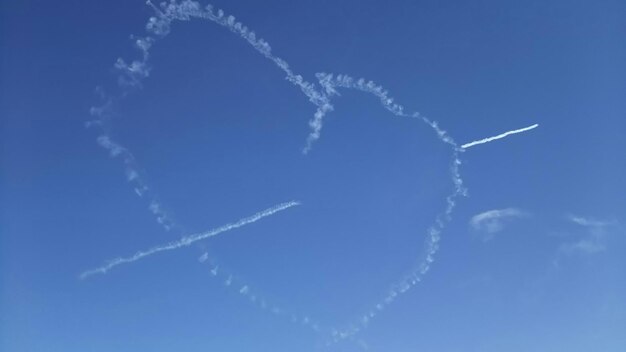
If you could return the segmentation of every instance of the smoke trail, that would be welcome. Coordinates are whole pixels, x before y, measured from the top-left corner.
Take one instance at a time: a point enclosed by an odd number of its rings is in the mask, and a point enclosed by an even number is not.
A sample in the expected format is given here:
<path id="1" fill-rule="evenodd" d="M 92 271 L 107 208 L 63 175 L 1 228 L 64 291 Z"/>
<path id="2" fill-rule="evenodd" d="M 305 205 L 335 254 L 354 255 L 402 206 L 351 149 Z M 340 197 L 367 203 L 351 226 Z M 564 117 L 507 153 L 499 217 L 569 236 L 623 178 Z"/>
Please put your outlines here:
<path id="1" fill-rule="evenodd" d="M 146 2 L 155 9 L 157 16 L 151 17 L 146 29 L 158 36 L 166 36 L 169 32 L 171 23 L 175 20 L 188 21 L 192 18 L 197 18 L 209 20 L 226 28 L 248 42 L 256 51 L 271 61 L 286 74 L 287 80 L 298 87 L 308 97 L 309 101 L 318 107 L 313 119 L 309 123 L 312 130 L 307 139 L 307 143 L 303 151 L 304 155 L 309 152 L 313 142 L 319 138 L 322 125 L 322 120 L 325 114 L 333 110 L 327 95 L 318 91 L 315 85 L 304 80 L 302 76 L 293 72 L 286 61 L 272 54 L 270 45 L 261 38 L 257 38 L 255 33 L 240 22 L 237 22 L 234 16 L 225 14 L 223 10 L 219 9 L 215 11 L 212 5 L 208 5 L 203 8 L 198 2 L 191 0 L 184 0 L 179 3 L 173 0 L 169 4 L 161 3 L 160 9 L 149 0 Z M 130 70 L 137 67 L 134 71 L 143 72 L 142 68 L 147 67 L 140 62 L 127 68 Z M 140 75 L 134 74 L 132 78 Z"/>
<path id="2" fill-rule="evenodd" d="M 187 246 L 197 241 L 212 237 L 224 232 L 228 231 L 253 223 L 261 219 L 300 204 L 298 201 L 290 201 L 292 202 L 283 203 L 257 213 L 249 217 L 244 218 L 234 223 L 227 224 L 217 228 L 201 233 L 186 236 L 177 241 L 163 245 L 154 247 L 144 251 L 140 251 L 130 257 L 119 257 L 112 260 L 106 264 L 98 268 L 86 271 L 81 274 L 79 278 L 84 279 L 95 274 L 103 274 L 114 267 L 123 264 L 131 263 L 139 260 L 145 257 L 164 251 L 172 250 Z"/>
<path id="3" fill-rule="evenodd" d="M 151 70 L 149 63 L 151 47 L 161 38 L 169 34 L 172 22 L 177 21 L 188 21 L 194 18 L 208 20 L 226 28 L 248 42 L 256 51 L 271 61 L 286 74 L 286 79 L 298 87 L 318 109 L 309 123 L 312 130 L 308 137 L 306 147 L 302 150 L 305 154 L 310 151 L 312 143 L 319 138 L 324 115 L 333 110 L 327 95 L 318 91 L 315 85 L 304 80 L 302 76 L 294 73 L 286 61 L 272 54 L 270 45 L 240 22 L 236 21 L 234 16 L 225 14 L 221 9 L 214 10 L 213 6 L 209 5 L 203 7 L 196 1 L 189 0 L 164 2 L 157 6 L 149 0 L 145 3 L 155 10 L 155 16 L 150 17 L 146 27 L 147 32 L 152 34 L 144 37 L 133 36 L 134 44 L 141 54 L 140 58 L 128 62 L 121 58 L 117 59 L 113 67 L 119 72 L 118 83 L 122 89 L 121 96 L 117 98 L 108 97 L 100 90 L 99 92 L 105 103 L 93 107 L 89 110 L 93 120 L 86 123 L 86 127 L 96 127 L 100 129 L 99 144 L 110 152 L 113 157 L 122 156 L 128 181 L 132 183 L 134 191 L 139 197 L 149 199 L 149 209 L 155 216 L 158 223 L 167 231 L 173 228 L 178 228 L 179 232 L 183 232 L 181 228 L 164 209 L 157 196 L 152 193 L 140 171 L 131 153 L 120 143 L 115 141 L 110 133 L 110 122 L 112 114 L 112 105 L 119 100 L 126 98 L 131 91 L 142 87 L 142 82 L 149 77 Z"/>
<path id="4" fill-rule="evenodd" d="M 531 130 L 539 126 L 538 124 L 534 124 L 534 125 L 519 129 L 510 131 L 494 136 L 475 141 L 468 143 L 462 145 L 461 148 L 466 149 L 472 147 L 476 145 L 488 143 L 492 141 L 504 138 L 510 135 L 520 133 Z"/>
<path id="5" fill-rule="evenodd" d="M 447 222 L 451 221 L 451 215 L 456 203 L 456 199 L 460 196 L 466 195 L 459 169 L 461 164 L 459 154 L 462 150 L 448 134 L 439 127 L 437 123 L 422 116 L 417 112 L 410 114 L 405 113 L 403 106 L 396 104 L 385 89 L 372 81 L 367 81 L 362 78 L 357 80 L 347 75 L 339 75 L 335 77 L 331 74 L 318 72 L 317 77 L 320 84 L 329 95 L 338 95 L 336 88 L 354 89 L 374 95 L 379 99 L 384 108 L 397 117 L 418 118 L 432 128 L 440 141 L 451 146 L 453 155 L 450 170 L 451 179 L 454 186 L 454 191 L 446 197 L 446 208 L 436 219 L 434 223 L 427 231 L 428 235 L 425 241 L 425 248 L 424 253 L 418 260 L 412 270 L 389 289 L 387 294 L 356 322 L 343 329 L 332 329 L 331 336 L 334 342 L 348 338 L 352 339 L 359 332 L 366 327 L 372 319 L 398 298 L 400 294 L 405 293 L 422 280 L 425 274 L 429 271 L 439 247 L 442 232 Z"/>
<path id="6" fill-rule="evenodd" d="M 327 104 L 317 109 L 313 119 L 309 121 L 309 125 L 312 130 L 307 137 L 305 146 L 303 149 L 303 154 L 308 154 L 312 148 L 313 143 L 320 138 L 321 132 L 323 125 L 323 119 L 327 113 L 333 110 L 332 105 Z"/>
<path id="7" fill-rule="evenodd" d="M 165 208 L 152 191 L 148 185 L 135 158 L 131 152 L 120 143 L 114 140 L 110 132 L 110 121 L 113 116 L 113 104 L 121 99 L 121 98 L 109 98 L 100 88 L 96 90 L 104 101 L 101 105 L 91 107 L 89 112 L 93 119 L 85 124 L 87 128 L 97 128 L 100 130 L 97 139 L 98 144 L 103 148 L 107 150 L 112 158 L 121 159 L 124 166 L 127 181 L 131 184 L 134 192 L 138 197 L 148 201 L 148 209 L 155 217 L 157 222 L 167 231 L 173 229 L 177 229 L 181 234 L 183 231 L 182 227 L 176 223 L 164 208 Z M 138 77 L 135 71 L 126 69 L 127 66 L 122 59 L 118 59 L 115 68 L 121 73 L 118 77 L 118 83 L 123 87 L 122 98 L 126 96 L 129 88 L 140 87 L 141 79 L 147 77 L 148 71 L 143 72 Z M 136 44 L 143 52 L 143 64 L 140 65 L 134 62 L 130 66 L 146 67 L 145 61 L 148 57 L 147 49 L 152 41 L 144 39 L 137 39 Z"/>
<path id="8" fill-rule="evenodd" d="M 99 144 L 115 158 L 123 157 L 128 181 L 133 185 L 134 191 L 140 198 L 149 199 L 149 209 L 156 217 L 157 221 L 166 231 L 175 228 L 181 233 L 181 227 L 166 212 L 163 205 L 148 186 L 132 154 L 120 143 L 114 140 L 110 133 L 110 121 L 113 114 L 113 105 L 119 101 L 125 99 L 133 90 L 142 88 L 143 81 L 149 77 L 151 70 L 149 63 L 151 47 L 160 39 L 169 34 L 171 23 L 176 20 L 188 21 L 193 17 L 210 20 L 227 28 L 244 39 L 258 52 L 275 63 L 286 75 L 287 80 L 298 87 L 318 109 L 314 118 L 310 123 L 311 127 L 318 136 L 321 128 L 321 122 L 314 128 L 314 120 L 320 120 L 324 114 L 333 109 L 325 95 L 317 92 L 315 86 L 303 80 L 301 76 L 294 74 L 285 61 L 272 55 L 270 46 L 263 39 L 257 39 L 255 33 L 235 21 L 233 16 L 226 16 L 222 10 L 213 11 L 211 5 L 202 10 L 196 1 L 183 1 L 179 3 L 172 1 L 168 4 L 162 3 L 160 9 L 150 1 L 146 3 L 154 8 L 156 16 L 150 18 L 146 26 L 149 35 L 144 37 L 132 37 L 135 46 L 141 53 L 141 58 L 129 62 L 119 57 L 114 66 L 119 75 L 117 81 L 122 94 L 117 98 L 108 97 L 99 87 L 97 91 L 104 102 L 100 105 L 92 107 L 90 111 L 93 120 L 86 123 L 86 127 L 96 127 L 100 129 Z M 140 252 L 130 258 L 118 258 L 103 267 L 83 273 L 81 279 L 97 273 L 103 273 L 120 264 L 136 260 L 164 249 L 158 248 L 144 252 Z M 267 303 L 256 294 L 250 294 L 249 299 L 264 309 L 268 307 Z M 306 316 L 302 323 L 319 332 L 319 325 Z M 286 315 L 286 311 L 274 305 L 270 312 L 275 315 Z M 236 278 L 230 273 L 223 283 L 230 288 Z M 248 288 L 239 294 L 248 293 L 250 285 L 240 282 L 236 285 Z M 199 259 L 200 263 L 209 260 L 208 253 L 204 253 Z M 211 270 L 211 276 L 218 276 L 218 265 Z"/>
<path id="9" fill-rule="evenodd" d="M 231 292 L 246 299 L 252 306 L 269 313 L 276 317 L 289 321 L 305 327 L 316 333 L 320 333 L 323 329 L 319 323 L 309 315 L 303 314 L 297 314 L 275 304 L 269 303 L 268 300 L 255 290 L 250 284 L 243 282 L 237 277 L 223 269 L 219 267 L 214 263 L 209 263 L 210 267 L 210 276 L 222 282 L 225 287 Z"/>

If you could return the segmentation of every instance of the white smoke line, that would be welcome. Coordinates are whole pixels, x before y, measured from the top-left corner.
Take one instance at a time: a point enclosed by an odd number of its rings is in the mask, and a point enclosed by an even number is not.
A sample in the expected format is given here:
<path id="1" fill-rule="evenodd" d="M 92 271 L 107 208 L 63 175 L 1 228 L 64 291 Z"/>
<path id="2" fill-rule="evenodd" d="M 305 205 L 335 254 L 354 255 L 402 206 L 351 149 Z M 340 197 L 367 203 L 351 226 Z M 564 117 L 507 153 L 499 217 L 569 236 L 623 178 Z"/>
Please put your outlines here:
<path id="1" fill-rule="evenodd" d="M 303 149 L 303 154 L 308 154 L 312 148 L 313 143 L 319 139 L 321 134 L 321 130 L 323 126 L 323 119 L 327 113 L 333 110 L 332 105 L 328 104 L 318 108 L 314 115 L 313 119 L 309 121 L 309 125 L 312 130 L 307 137 L 305 146 Z"/>
<path id="2" fill-rule="evenodd" d="M 131 184 L 135 194 L 139 197 L 143 199 L 149 200 L 148 207 L 149 211 L 154 214 L 158 223 L 167 231 L 176 228 L 180 230 L 181 228 L 164 209 L 164 207 L 153 193 L 142 175 L 141 171 L 135 158 L 130 151 L 117 141 L 114 141 L 109 132 L 109 123 L 113 101 L 108 98 L 103 105 L 91 108 L 90 113 L 95 119 L 86 123 L 86 127 L 96 127 L 100 129 L 100 134 L 97 139 L 98 144 L 103 148 L 107 150 L 112 158 L 120 159 L 123 163 L 127 181 Z M 120 80 L 126 76 L 119 76 Z M 148 57 L 145 51 L 144 56 Z"/>
<path id="3" fill-rule="evenodd" d="M 539 126 L 539 124 L 533 124 L 533 125 L 523 128 L 515 130 L 505 132 L 501 134 L 494 136 L 475 141 L 468 143 L 462 145 L 461 148 L 465 149 L 478 145 L 488 143 L 492 141 L 504 138 L 510 135 L 525 132 L 533 129 Z"/>
<path id="4" fill-rule="evenodd" d="M 386 109 L 396 116 L 401 117 L 418 118 L 430 126 L 437 134 L 440 140 L 445 143 L 450 145 L 458 150 L 459 148 L 455 142 L 447 133 L 439 127 L 436 121 L 432 121 L 416 112 L 410 114 L 404 113 L 404 106 L 394 103 L 394 99 L 390 97 L 389 92 L 379 85 L 372 81 L 368 81 L 363 78 L 356 79 L 344 74 L 335 75 L 327 73 L 317 73 L 316 75 L 321 86 L 325 89 L 328 96 L 339 95 L 335 87 L 353 89 L 372 94 L 378 98 L 385 109 Z M 321 126 L 321 117 L 319 122 Z"/>
<path id="5" fill-rule="evenodd" d="M 262 39 L 255 36 L 257 35 L 240 22 L 237 22 L 234 16 L 225 14 L 221 9 L 214 11 L 213 6 L 209 4 L 203 8 L 198 2 L 190 0 L 184 0 L 179 3 L 174 1 L 168 4 L 163 2 L 157 13 L 157 17 L 152 17 L 147 25 L 147 29 L 156 35 L 163 36 L 168 34 L 170 25 L 173 20 L 188 21 L 193 18 L 207 19 L 228 29 L 238 35 L 249 43 L 254 49 L 265 57 L 274 62 L 279 68 L 285 72 L 287 80 L 300 88 L 304 94 L 308 96 L 312 103 L 319 106 L 323 106 L 327 101 L 327 97 L 316 90 L 314 85 L 304 80 L 302 76 L 294 73 L 289 66 L 286 61 L 272 54 L 270 45 Z M 156 9 L 157 7 L 149 0 L 148 3 Z"/>
<path id="6" fill-rule="evenodd" d="M 188 246 L 195 242 L 211 237 L 215 236 L 221 233 L 235 229 L 255 222 L 261 219 L 300 204 L 297 200 L 277 205 L 240 220 L 234 223 L 227 224 L 217 228 L 204 232 L 187 236 L 180 239 L 180 240 L 163 245 L 157 246 L 147 250 L 138 252 L 132 256 L 128 257 L 119 257 L 112 260 L 106 264 L 98 268 L 86 271 L 81 274 L 79 278 L 84 279 L 95 274 L 103 274 L 118 265 L 131 263 L 146 257 L 160 252 L 172 250 Z"/>
<path id="7" fill-rule="evenodd" d="M 362 78 L 357 80 L 347 75 L 336 75 L 318 72 L 317 77 L 320 84 L 329 95 L 339 95 L 336 88 L 354 89 L 374 95 L 379 99 L 384 108 L 396 116 L 400 117 L 419 118 L 434 130 L 440 141 L 451 146 L 453 151 L 452 163 L 450 167 L 451 178 L 454 186 L 454 191 L 446 197 L 446 208 L 436 219 L 434 223 L 427 231 L 428 235 L 425 241 L 425 250 L 423 255 L 409 273 L 390 288 L 385 296 L 375 304 L 373 308 L 353 323 L 342 329 L 333 329 L 331 333 L 332 343 L 347 339 L 354 339 L 355 335 L 361 331 L 387 306 L 393 303 L 400 295 L 405 293 L 422 280 L 425 275 L 430 269 L 431 265 L 438 250 L 442 232 L 447 222 L 451 221 L 451 215 L 456 203 L 456 198 L 467 194 L 460 176 L 459 168 L 461 164 L 459 157 L 461 150 L 451 137 L 433 121 L 421 116 L 416 112 L 412 114 L 405 114 L 403 106 L 394 102 L 387 91 L 381 86 Z"/>
<path id="8" fill-rule="evenodd" d="M 151 17 L 147 26 L 147 30 L 158 36 L 168 35 L 171 22 L 175 20 L 188 21 L 192 18 L 206 19 L 225 27 L 245 40 L 258 52 L 271 61 L 286 74 L 286 80 L 299 87 L 302 92 L 308 97 L 309 101 L 318 107 L 313 119 L 309 123 L 312 130 L 307 138 L 307 143 L 303 151 L 304 155 L 309 152 L 313 142 L 319 138 L 322 125 L 322 120 L 325 114 L 333 110 L 327 95 L 317 90 L 315 85 L 308 82 L 300 75 L 293 72 L 286 61 L 272 54 L 270 45 L 261 38 L 257 38 L 255 33 L 240 22 L 237 22 L 234 16 L 225 14 L 223 10 L 219 9 L 215 11 L 212 5 L 202 7 L 198 2 L 190 0 L 184 0 L 180 2 L 162 3 L 160 9 L 149 0 L 146 2 L 155 9 L 157 16 Z M 125 65 L 131 73 L 129 76 L 132 80 L 148 69 L 144 62 L 134 62 L 134 65 Z"/>
<path id="9" fill-rule="evenodd" d="M 146 30 L 155 36 L 148 36 L 142 37 L 132 36 L 135 46 L 141 53 L 141 57 L 128 63 L 123 58 L 118 58 L 114 66 L 119 73 L 118 82 L 122 89 L 121 99 L 128 95 L 130 89 L 142 87 L 142 81 L 150 76 L 150 50 L 157 40 L 166 36 L 170 31 L 172 21 L 188 21 L 194 18 L 208 20 L 225 27 L 245 40 L 259 53 L 271 61 L 286 74 L 286 79 L 300 89 L 318 109 L 309 124 L 313 130 L 307 138 L 307 144 L 302 153 L 306 154 L 311 148 L 312 143 L 319 138 L 323 116 L 333 109 L 326 94 L 319 92 L 314 85 L 304 80 L 302 76 L 293 72 L 286 61 L 272 54 L 270 45 L 241 23 L 236 21 L 234 16 L 227 15 L 220 9 L 216 10 L 210 5 L 203 7 L 196 1 L 186 0 L 179 2 L 161 3 L 159 8 L 149 0 L 145 2 L 154 9 L 156 16 L 151 17 L 146 25 Z M 149 203 L 149 209 L 155 216 L 158 223 L 167 231 L 173 228 L 178 228 L 181 233 L 181 228 L 165 210 L 163 205 L 158 201 L 158 197 L 152 193 L 141 173 L 132 154 L 118 142 L 114 141 L 109 131 L 109 122 L 113 103 L 113 99 L 109 98 L 100 90 L 101 98 L 106 101 L 102 105 L 91 107 L 90 112 L 94 119 L 86 123 L 87 127 L 99 127 L 102 133 L 98 139 L 100 145 L 109 151 L 113 157 L 123 155 L 127 178 L 133 185 L 134 192 L 141 198 L 151 199 Z"/>
<path id="10" fill-rule="evenodd" d="M 242 282 L 238 277 L 224 270 L 218 271 L 218 267 L 214 264 L 209 264 L 211 267 L 209 276 L 223 282 L 223 286 L 230 292 L 247 299 L 251 305 L 274 316 L 298 325 L 304 326 L 316 333 L 321 333 L 323 329 L 318 321 L 314 320 L 310 315 L 302 314 L 296 314 L 278 305 L 269 303 L 267 299 L 254 289 L 250 284 Z M 292 320 L 295 315 L 296 321 Z"/>

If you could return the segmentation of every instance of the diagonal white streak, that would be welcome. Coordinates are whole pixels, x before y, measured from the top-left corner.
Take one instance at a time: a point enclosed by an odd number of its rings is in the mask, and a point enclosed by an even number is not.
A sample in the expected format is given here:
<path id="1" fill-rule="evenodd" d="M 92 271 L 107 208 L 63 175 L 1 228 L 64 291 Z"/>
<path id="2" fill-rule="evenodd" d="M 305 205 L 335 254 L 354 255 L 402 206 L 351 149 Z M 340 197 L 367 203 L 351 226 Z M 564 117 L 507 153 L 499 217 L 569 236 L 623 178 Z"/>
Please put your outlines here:
<path id="1" fill-rule="evenodd" d="M 510 135 L 525 132 L 533 129 L 539 126 L 538 124 L 533 124 L 533 125 L 523 128 L 515 130 L 505 132 L 501 134 L 494 136 L 475 141 L 468 143 L 462 145 L 461 148 L 466 149 L 472 147 L 476 145 L 488 143 L 492 141 L 504 138 Z"/>
<path id="2" fill-rule="evenodd" d="M 109 261 L 108 263 L 100 267 L 83 272 L 80 276 L 82 280 L 92 275 L 105 273 L 114 267 L 120 265 L 134 262 L 146 257 L 160 252 L 172 250 L 188 246 L 195 242 L 232 230 L 236 229 L 255 222 L 261 219 L 295 206 L 300 205 L 300 202 L 294 201 L 289 202 L 282 203 L 254 214 L 254 215 L 241 219 L 236 222 L 224 225 L 220 227 L 204 232 L 186 236 L 177 241 L 154 247 L 144 251 L 140 251 L 129 257 L 119 257 Z"/>

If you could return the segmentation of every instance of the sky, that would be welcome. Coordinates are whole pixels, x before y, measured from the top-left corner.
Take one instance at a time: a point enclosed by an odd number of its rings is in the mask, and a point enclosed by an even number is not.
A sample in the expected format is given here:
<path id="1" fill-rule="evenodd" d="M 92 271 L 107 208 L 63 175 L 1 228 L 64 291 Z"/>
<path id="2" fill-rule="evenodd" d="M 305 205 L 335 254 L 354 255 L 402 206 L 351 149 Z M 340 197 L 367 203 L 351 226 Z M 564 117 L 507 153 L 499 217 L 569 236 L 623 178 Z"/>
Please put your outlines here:
<path id="1" fill-rule="evenodd" d="M 209 10 L 204 2 L 178 1 L 167 8 L 138 1 L 69 1 L 1 0 L 0 5 L 0 339 L 1 351 L 482 351 L 623 351 L 626 347 L 626 122 L 626 4 L 620 1 L 329 1 L 215 1 Z"/>

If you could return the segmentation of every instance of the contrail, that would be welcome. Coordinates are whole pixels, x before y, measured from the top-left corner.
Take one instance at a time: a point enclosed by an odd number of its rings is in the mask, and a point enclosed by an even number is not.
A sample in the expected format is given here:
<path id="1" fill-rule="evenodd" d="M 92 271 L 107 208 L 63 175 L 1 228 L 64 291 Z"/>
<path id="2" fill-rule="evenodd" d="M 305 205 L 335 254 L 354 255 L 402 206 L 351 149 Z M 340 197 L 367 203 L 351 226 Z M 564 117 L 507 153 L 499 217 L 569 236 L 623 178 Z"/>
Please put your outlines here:
<path id="1" fill-rule="evenodd" d="M 280 318 L 287 319 L 292 323 L 307 327 L 314 332 L 319 333 L 324 329 L 317 320 L 313 319 L 309 314 L 298 314 L 278 305 L 271 303 L 264 297 L 251 285 L 242 281 L 239 277 L 225 270 L 215 264 L 209 264 L 210 268 L 210 276 L 222 282 L 225 287 L 231 292 L 246 298 L 255 307 L 270 313 L 275 316 Z M 206 253 L 200 258 L 208 257 L 208 253 Z"/>
<path id="2" fill-rule="evenodd" d="M 319 138 L 324 115 L 333 110 L 327 95 L 319 91 L 315 85 L 306 81 L 302 76 L 293 71 L 287 62 L 273 53 L 270 45 L 242 23 L 237 21 L 233 15 L 227 15 L 222 9 L 214 9 L 212 5 L 201 6 L 199 2 L 190 0 L 163 2 L 157 6 L 150 0 L 145 2 L 154 9 L 155 13 L 146 24 L 147 36 L 132 36 L 134 45 L 141 53 L 140 57 L 129 62 L 119 57 L 113 66 L 119 74 L 118 79 L 122 94 L 117 98 L 109 98 L 101 88 L 98 92 L 103 100 L 102 105 L 91 107 L 90 113 L 94 119 L 88 122 L 86 126 L 100 128 L 101 134 L 98 138 L 98 143 L 109 152 L 112 157 L 121 159 L 125 165 L 127 180 L 133 185 L 134 191 L 138 196 L 150 201 L 149 209 L 155 216 L 158 223 L 167 231 L 175 228 L 182 232 L 180 227 L 168 212 L 148 185 L 141 172 L 133 155 L 120 143 L 114 140 L 110 133 L 110 123 L 113 113 L 113 105 L 118 101 L 126 98 L 133 89 L 141 88 L 143 81 L 150 76 L 150 51 L 160 38 L 164 38 L 170 32 L 172 23 L 176 21 L 189 21 L 195 18 L 209 21 L 224 27 L 244 40 L 258 53 L 275 64 L 285 75 L 286 80 L 298 87 L 311 103 L 317 107 L 317 111 L 309 123 L 311 131 L 307 139 L 307 146 L 302 150 L 305 154 L 309 151 L 313 142 Z"/>
<path id="3" fill-rule="evenodd" d="M 146 27 L 148 31 L 157 36 L 163 37 L 169 33 L 171 23 L 175 20 L 188 21 L 194 18 L 198 18 L 211 21 L 226 28 L 246 41 L 260 54 L 271 61 L 286 74 L 286 80 L 299 87 L 302 93 L 306 95 L 310 102 L 318 107 L 314 116 L 309 122 L 311 130 L 302 153 L 307 154 L 315 141 L 319 138 L 322 127 L 322 120 L 325 114 L 333 110 L 327 95 L 317 90 L 315 85 L 304 80 L 302 76 L 294 72 L 286 61 L 272 53 L 270 45 L 261 38 L 257 38 L 256 34 L 231 15 L 226 15 L 222 9 L 215 10 L 212 5 L 202 6 L 197 2 L 192 0 L 184 0 L 180 2 L 162 3 L 160 7 L 153 4 L 151 0 L 147 0 L 147 4 L 153 7 L 157 15 L 151 18 Z M 135 61 L 129 65 L 122 60 L 115 67 L 126 70 L 127 80 L 133 84 L 148 76 L 149 70 L 147 63 L 148 56 L 146 48 L 143 61 Z M 150 36 L 143 40 L 149 48 L 154 39 Z"/>
<path id="4" fill-rule="evenodd" d="M 81 274 L 79 278 L 84 279 L 95 274 L 103 274 L 116 266 L 123 264 L 131 263 L 159 252 L 172 250 L 187 246 L 197 241 L 212 237 L 224 232 L 232 230 L 255 222 L 261 219 L 300 204 L 300 202 L 294 201 L 290 201 L 272 207 L 240 220 L 234 223 L 227 224 L 217 228 L 204 232 L 186 236 L 177 241 L 154 247 L 144 251 L 140 251 L 130 257 L 119 257 L 109 261 L 108 263 L 98 268 L 86 271 Z"/>
<path id="5" fill-rule="evenodd" d="M 432 128 L 441 142 L 450 145 L 453 153 L 450 169 L 450 176 L 455 189 L 446 198 L 446 209 L 438 215 L 433 224 L 428 228 L 425 243 L 425 250 L 408 273 L 390 287 L 386 295 L 381 299 L 368 311 L 346 327 L 339 329 L 332 329 L 331 334 L 332 342 L 337 342 L 346 339 L 353 339 L 355 335 L 367 327 L 370 321 L 391 304 L 401 295 L 405 293 L 420 282 L 429 270 L 439 249 L 439 243 L 441 239 L 441 234 L 446 225 L 451 219 L 452 212 L 456 205 L 457 198 L 466 195 L 466 190 L 463 185 L 463 181 L 460 175 L 460 168 L 461 162 L 459 158 L 460 149 L 453 139 L 442 129 L 438 125 L 436 121 L 432 121 L 416 112 L 411 114 L 405 113 L 402 105 L 397 104 L 386 89 L 372 81 L 368 81 L 363 78 L 355 79 L 345 74 L 335 75 L 327 73 L 318 73 L 317 77 L 320 84 L 329 96 L 338 95 L 337 88 L 356 90 L 371 94 L 378 98 L 383 107 L 397 117 L 410 118 L 417 118 Z"/>
<path id="6" fill-rule="evenodd" d="M 488 143 L 492 141 L 504 138 L 510 135 L 520 133 L 531 130 L 539 126 L 538 124 L 534 124 L 534 125 L 519 129 L 510 131 L 494 136 L 475 141 L 462 145 L 461 148 L 466 149 L 476 145 Z"/>

